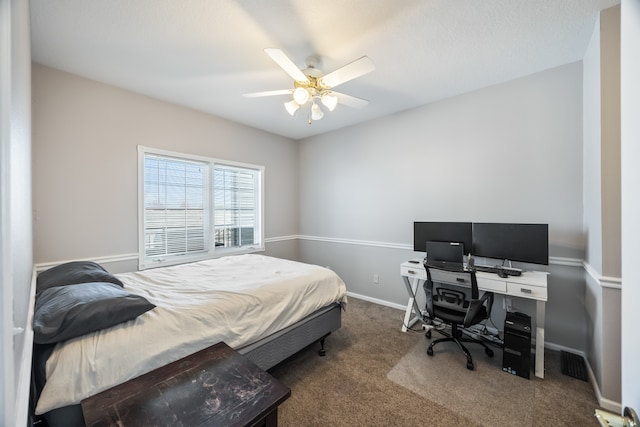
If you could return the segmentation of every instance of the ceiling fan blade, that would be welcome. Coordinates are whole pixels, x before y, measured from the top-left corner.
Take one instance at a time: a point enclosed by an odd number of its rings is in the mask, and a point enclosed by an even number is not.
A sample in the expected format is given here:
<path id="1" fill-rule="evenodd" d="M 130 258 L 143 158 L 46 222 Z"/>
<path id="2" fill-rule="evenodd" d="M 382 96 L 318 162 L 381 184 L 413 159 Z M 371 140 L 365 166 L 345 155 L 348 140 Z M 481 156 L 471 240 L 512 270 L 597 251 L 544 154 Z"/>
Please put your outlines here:
<path id="1" fill-rule="evenodd" d="M 342 93 L 333 91 L 330 93 L 338 97 L 338 103 L 354 108 L 362 108 L 368 105 L 369 101 L 367 100 Z"/>
<path id="2" fill-rule="evenodd" d="M 366 74 L 376 69 L 375 66 L 369 57 L 364 56 L 326 75 L 321 78 L 322 84 L 330 88 L 332 88 L 351 80 Z"/>
<path id="3" fill-rule="evenodd" d="M 275 48 L 265 48 L 264 50 L 284 71 L 296 81 L 309 83 L 308 78 L 304 74 L 295 64 L 282 50 Z"/>
<path id="4" fill-rule="evenodd" d="M 291 89 L 284 89 L 282 90 L 278 90 L 266 91 L 258 92 L 243 94 L 244 97 L 249 98 L 263 97 L 279 95 L 286 95 L 291 94 L 293 90 Z"/>

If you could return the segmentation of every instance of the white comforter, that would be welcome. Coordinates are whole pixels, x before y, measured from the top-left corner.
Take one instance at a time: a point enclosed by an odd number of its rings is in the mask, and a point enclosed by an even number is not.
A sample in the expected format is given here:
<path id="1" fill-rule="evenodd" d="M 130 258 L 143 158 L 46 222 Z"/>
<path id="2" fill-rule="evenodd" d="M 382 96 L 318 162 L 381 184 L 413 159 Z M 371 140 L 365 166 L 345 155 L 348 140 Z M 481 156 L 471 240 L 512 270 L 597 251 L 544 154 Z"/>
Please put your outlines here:
<path id="1" fill-rule="evenodd" d="M 318 309 L 335 302 L 346 303 L 346 287 L 340 278 L 327 268 L 258 255 L 240 255 L 176 266 L 118 275 L 128 291 L 145 297 L 157 307 L 134 320 L 58 344 L 47 362 L 46 369 L 47 382 L 37 403 L 36 413 L 41 414 L 56 408 L 79 403 L 83 399 L 221 341 L 236 349 L 256 341 L 292 324 Z"/>

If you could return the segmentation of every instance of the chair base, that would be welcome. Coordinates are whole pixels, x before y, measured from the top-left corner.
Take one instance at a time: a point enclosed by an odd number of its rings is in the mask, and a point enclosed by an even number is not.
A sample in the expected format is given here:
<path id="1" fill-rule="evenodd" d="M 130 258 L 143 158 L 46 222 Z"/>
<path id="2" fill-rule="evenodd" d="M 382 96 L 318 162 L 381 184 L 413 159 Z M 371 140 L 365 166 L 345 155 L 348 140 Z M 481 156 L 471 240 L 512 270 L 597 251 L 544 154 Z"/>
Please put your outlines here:
<path id="1" fill-rule="evenodd" d="M 461 331 L 459 331 L 457 324 L 452 324 L 452 329 L 451 334 L 444 331 L 437 331 L 445 337 L 433 340 L 427 349 L 427 353 L 429 356 L 433 356 L 433 347 L 440 342 L 455 342 L 459 348 L 465 355 L 467 359 L 467 369 L 474 370 L 474 363 L 470 352 L 463 343 L 464 342 L 479 344 L 483 346 L 486 354 L 490 357 L 494 357 L 494 352 L 484 342 L 470 338 L 463 337 Z M 424 335 L 428 338 L 431 338 L 431 329 Z"/>

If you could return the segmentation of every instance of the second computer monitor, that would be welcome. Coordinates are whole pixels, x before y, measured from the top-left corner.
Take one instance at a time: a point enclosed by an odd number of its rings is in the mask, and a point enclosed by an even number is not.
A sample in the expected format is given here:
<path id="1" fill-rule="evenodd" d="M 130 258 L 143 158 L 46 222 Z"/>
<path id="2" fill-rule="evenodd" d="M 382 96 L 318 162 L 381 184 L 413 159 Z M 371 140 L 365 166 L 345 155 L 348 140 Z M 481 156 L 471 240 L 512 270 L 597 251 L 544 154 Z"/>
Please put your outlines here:
<path id="1" fill-rule="evenodd" d="M 536 264 L 548 265 L 548 247 L 548 224 L 489 223 L 473 223 L 473 247 L 472 252 L 474 256 Z"/>

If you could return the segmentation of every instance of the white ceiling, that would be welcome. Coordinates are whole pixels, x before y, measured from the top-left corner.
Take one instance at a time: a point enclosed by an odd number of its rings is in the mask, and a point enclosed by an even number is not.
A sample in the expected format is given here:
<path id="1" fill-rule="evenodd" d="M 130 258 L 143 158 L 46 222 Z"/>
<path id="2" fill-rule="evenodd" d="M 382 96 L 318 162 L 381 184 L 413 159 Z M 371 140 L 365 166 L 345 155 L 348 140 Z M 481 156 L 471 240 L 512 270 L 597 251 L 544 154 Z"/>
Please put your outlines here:
<path id="1" fill-rule="evenodd" d="M 183 105 L 237 122 L 297 140 L 379 117 L 582 59 L 599 10 L 618 4 L 618 0 L 198 0 L 32 0 L 32 57 L 35 62 L 170 102 Z M 293 88 L 292 79 L 262 51 L 268 47 L 281 48 L 302 69 L 308 56 L 316 54 L 322 57 L 321 70 L 326 74 L 364 55 L 370 56 L 376 67 L 375 71 L 340 86 L 338 91 L 369 100 L 371 104 L 360 110 L 340 105 L 321 120 L 308 125 L 304 114 L 288 115 L 283 106 L 288 97 L 244 98 L 243 93 Z"/>

